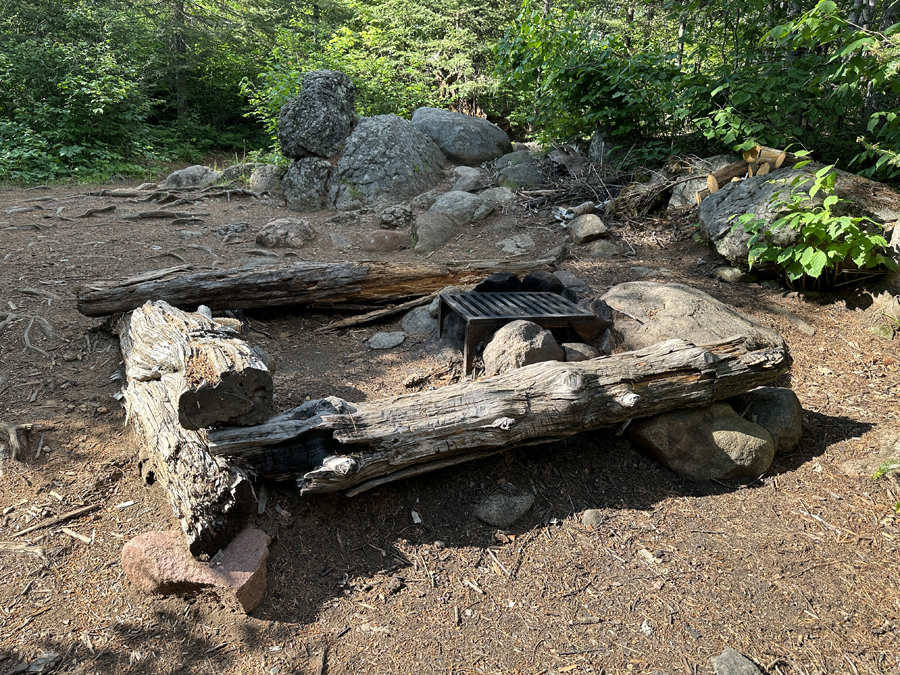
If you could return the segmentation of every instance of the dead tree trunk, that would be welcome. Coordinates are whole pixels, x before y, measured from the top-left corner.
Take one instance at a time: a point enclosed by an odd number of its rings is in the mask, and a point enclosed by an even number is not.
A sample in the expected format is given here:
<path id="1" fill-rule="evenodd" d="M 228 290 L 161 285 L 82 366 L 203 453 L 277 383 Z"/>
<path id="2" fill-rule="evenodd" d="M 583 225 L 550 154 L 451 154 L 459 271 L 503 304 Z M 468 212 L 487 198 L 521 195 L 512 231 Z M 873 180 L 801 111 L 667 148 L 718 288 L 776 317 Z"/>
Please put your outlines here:
<path id="1" fill-rule="evenodd" d="M 139 276 L 109 288 L 89 287 L 78 293 L 77 309 L 86 316 L 99 316 L 132 310 L 151 300 L 164 300 L 173 306 L 190 309 L 202 304 L 213 310 L 244 309 L 291 305 L 333 306 L 349 302 L 386 302 L 426 295 L 449 285 L 463 286 L 476 283 L 494 272 L 524 273 L 551 268 L 554 261 L 546 259 L 534 261 L 485 261 L 434 263 L 347 262 L 343 263 L 304 263 L 279 267 L 214 271 L 172 277 L 164 270 Z M 179 274 L 185 267 L 171 268 L 171 274 Z"/>
<path id="2" fill-rule="evenodd" d="M 351 495 L 383 483 L 517 447 L 552 442 L 588 430 L 617 425 L 634 418 L 654 415 L 677 408 L 701 407 L 769 382 L 786 372 L 791 361 L 786 349 L 770 348 L 745 353 L 742 338 L 700 347 L 676 339 L 641 350 L 577 363 L 547 362 L 530 366 L 496 377 L 383 400 L 353 404 L 333 398 L 310 402 L 257 427 L 220 429 L 209 433 L 210 450 L 218 455 L 240 456 L 262 474 L 278 479 L 295 478 L 304 493 L 348 490 Z"/>
<path id="3" fill-rule="evenodd" d="M 273 385 L 269 356 L 261 349 L 245 342 L 233 328 L 219 324 L 203 314 L 183 312 L 162 301 L 146 303 L 119 321 L 117 326 L 129 382 L 159 381 L 167 390 L 168 396 L 178 413 L 178 423 L 186 429 L 200 429 L 221 423 L 245 425 L 262 423 L 271 414 L 273 399 Z"/>

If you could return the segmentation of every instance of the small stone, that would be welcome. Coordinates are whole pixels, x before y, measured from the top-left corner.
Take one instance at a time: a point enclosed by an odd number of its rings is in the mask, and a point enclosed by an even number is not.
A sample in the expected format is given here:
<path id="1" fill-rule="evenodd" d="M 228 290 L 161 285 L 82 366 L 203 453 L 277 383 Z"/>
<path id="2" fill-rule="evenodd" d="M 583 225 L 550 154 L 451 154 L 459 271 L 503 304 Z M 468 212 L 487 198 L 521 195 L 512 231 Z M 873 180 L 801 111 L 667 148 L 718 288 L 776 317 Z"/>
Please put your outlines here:
<path id="1" fill-rule="evenodd" d="M 880 324 L 871 328 L 872 333 L 878 337 L 882 338 L 886 340 L 892 340 L 894 336 L 894 330 L 889 326 L 884 324 Z"/>
<path id="2" fill-rule="evenodd" d="M 458 191 L 469 192 L 482 186 L 485 181 L 482 176 L 482 172 L 475 167 L 459 166 L 454 169 L 457 178 L 453 186 L 453 191 Z"/>
<path id="3" fill-rule="evenodd" d="M 483 355 L 485 374 L 491 376 L 506 373 L 528 365 L 548 361 L 563 361 L 564 353 L 556 341 L 551 332 L 532 322 L 524 320 L 518 320 L 509 323 L 497 330 L 485 348 Z"/>
<path id="4" fill-rule="evenodd" d="M 235 223 L 229 224 L 213 229 L 212 233 L 218 236 L 225 236 L 239 234 L 246 232 L 250 229 L 250 224 L 247 222 L 237 222 Z"/>
<path id="5" fill-rule="evenodd" d="M 436 331 L 438 326 L 437 319 L 431 315 L 428 307 L 417 307 L 406 314 L 401 321 L 401 326 L 404 332 L 410 335 L 427 335 Z"/>
<path id="6" fill-rule="evenodd" d="M 426 253 L 435 250 L 452 239 L 459 234 L 459 229 L 445 213 L 422 213 L 417 217 L 413 226 L 412 239 L 415 251 L 419 253 Z"/>
<path id="7" fill-rule="evenodd" d="M 400 331 L 394 332 L 379 332 L 367 340 L 365 344 L 371 349 L 389 349 L 394 348 L 400 345 L 406 340 L 407 333 Z"/>
<path id="8" fill-rule="evenodd" d="M 110 411 L 107 407 L 103 406 L 99 406 L 97 409 L 97 413 L 102 414 L 106 414 Z"/>
<path id="9" fill-rule="evenodd" d="M 600 527 L 606 519 L 603 511 L 599 509 L 587 509 L 582 515 L 582 523 L 589 528 L 594 530 Z"/>
<path id="10" fill-rule="evenodd" d="M 583 244 L 591 242 L 601 238 L 608 234 L 608 229 L 599 216 L 592 213 L 588 213 L 577 217 L 568 224 L 568 228 L 575 244 Z"/>
<path id="11" fill-rule="evenodd" d="M 655 269 L 643 266 L 632 266 L 631 271 L 639 278 L 650 278 L 658 276 L 659 272 Z"/>
<path id="12" fill-rule="evenodd" d="M 408 227 L 413 222 L 413 213 L 411 207 L 406 204 L 398 204 L 393 206 L 386 208 L 381 212 L 379 219 L 383 229 L 399 229 Z"/>
<path id="13" fill-rule="evenodd" d="M 266 224 L 258 234 L 256 238 L 257 245 L 269 248 L 285 247 L 292 248 L 301 248 L 316 238 L 316 232 L 308 221 L 295 218 L 281 218 L 273 220 Z"/>
<path id="14" fill-rule="evenodd" d="M 539 185 L 545 181 L 545 177 L 539 168 L 532 164 L 515 164 L 504 167 L 498 174 L 497 181 L 501 186 L 517 189 L 524 187 L 531 187 Z"/>
<path id="15" fill-rule="evenodd" d="M 725 266 L 721 267 L 718 267 L 713 270 L 713 274 L 720 280 L 730 283 L 735 283 L 741 281 L 743 277 L 743 272 L 736 268 L 729 266 Z"/>
<path id="16" fill-rule="evenodd" d="M 517 495 L 501 494 L 495 494 L 483 501 L 475 510 L 475 517 L 487 524 L 502 529 L 507 529 L 528 512 L 534 503 L 534 495 L 530 494 Z"/>
<path id="17" fill-rule="evenodd" d="M 186 230 L 180 230 L 178 233 L 178 237 L 183 240 L 189 240 L 202 238 L 204 236 L 202 232 L 198 231 Z"/>
<path id="18" fill-rule="evenodd" d="M 592 242 L 589 248 L 589 255 L 600 258 L 611 257 L 618 255 L 622 255 L 627 251 L 624 247 L 607 240 L 600 240 L 598 241 Z"/>
<path id="19" fill-rule="evenodd" d="M 760 286 L 767 289 L 776 290 L 782 290 L 783 286 L 781 282 L 773 279 L 768 279 L 760 282 Z"/>
<path id="20" fill-rule="evenodd" d="M 371 252 L 392 252 L 397 250 L 404 246 L 409 244 L 409 235 L 393 230 L 375 230 L 364 237 L 361 242 L 360 246 L 364 251 Z"/>
<path id="21" fill-rule="evenodd" d="M 715 675 L 762 675 L 762 671 L 749 659 L 730 647 L 726 647 L 720 656 L 712 657 L 710 660 L 714 669 Z"/>
<path id="22" fill-rule="evenodd" d="M 222 558 L 217 564 L 206 565 L 198 562 L 191 556 L 181 531 L 149 532 L 139 535 L 125 544 L 122 551 L 122 564 L 127 576 L 139 588 L 146 593 L 173 594 L 193 593 L 205 587 L 217 586 L 233 593 L 246 613 L 255 609 L 262 600 L 266 587 L 266 564 L 269 554 L 268 546 L 272 539 L 259 529 L 249 528 L 239 533 L 224 551 Z"/>
<path id="23" fill-rule="evenodd" d="M 479 195 L 482 199 L 495 203 L 498 207 L 509 206 L 515 203 L 517 199 L 516 193 L 507 187 L 499 187 L 486 190 Z"/>
<path id="24" fill-rule="evenodd" d="M 564 350 L 566 362 L 577 362 L 589 360 L 600 356 L 600 352 L 595 348 L 589 345 L 582 343 L 563 343 L 561 346 Z"/>
<path id="25" fill-rule="evenodd" d="M 505 253 L 516 255 L 520 255 L 526 253 L 536 245 L 534 241 L 528 234 L 521 234 L 499 241 L 496 245 Z"/>

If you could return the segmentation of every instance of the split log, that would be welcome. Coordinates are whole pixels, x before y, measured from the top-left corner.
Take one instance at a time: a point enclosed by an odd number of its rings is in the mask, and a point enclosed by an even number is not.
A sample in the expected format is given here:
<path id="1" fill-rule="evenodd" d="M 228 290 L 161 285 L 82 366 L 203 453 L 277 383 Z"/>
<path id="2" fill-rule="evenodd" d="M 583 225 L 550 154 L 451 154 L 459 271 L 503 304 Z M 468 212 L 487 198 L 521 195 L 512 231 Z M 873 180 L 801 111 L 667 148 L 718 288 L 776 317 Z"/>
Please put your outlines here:
<path id="1" fill-rule="evenodd" d="M 731 181 L 735 178 L 741 178 L 747 175 L 748 169 L 748 164 L 744 161 L 739 161 L 730 164 L 723 168 L 708 175 L 707 178 L 707 189 L 697 192 L 697 202 L 699 203 L 702 199 L 718 190 L 725 184 Z"/>
<path id="2" fill-rule="evenodd" d="M 190 313 L 174 308 L 164 301 L 147 303 L 122 318 L 117 324 L 128 382 L 158 381 L 166 390 L 168 398 L 177 412 L 178 424 L 185 429 L 195 430 L 221 423 L 244 425 L 257 424 L 267 419 L 271 412 L 273 403 L 273 386 L 270 357 L 261 349 L 245 342 L 233 327 L 218 323 L 202 313 Z"/>
<path id="3" fill-rule="evenodd" d="M 304 493 L 349 490 L 351 495 L 382 483 L 518 447 L 559 440 L 584 431 L 618 425 L 634 418 L 649 416 L 679 408 L 702 407 L 769 382 L 786 372 L 791 362 L 786 348 L 769 348 L 748 352 L 743 347 L 745 338 L 734 338 L 700 348 L 682 340 L 672 340 L 637 351 L 573 363 L 550 362 L 535 364 L 497 377 L 376 401 L 352 404 L 335 398 L 312 401 L 256 427 L 219 429 L 209 432 L 210 451 L 218 455 L 239 456 L 261 474 L 278 479 L 295 479 Z"/>
<path id="4" fill-rule="evenodd" d="M 439 263 L 391 262 L 301 263 L 288 266 L 212 271 L 172 277 L 166 270 L 155 273 L 159 278 L 152 280 L 127 280 L 113 287 L 88 287 L 78 294 L 77 309 L 86 316 L 100 316 L 135 309 L 147 301 L 163 300 L 174 306 L 189 309 L 205 304 L 213 310 L 244 309 L 292 305 L 334 305 L 345 302 L 388 302 L 431 294 L 449 285 L 463 286 L 476 283 L 494 272 L 525 273 L 553 268 L 552 258 L 533 261 L 490 260 Z"/>
<path id="5" fill-rule="evenodd" d="M 765 163 L 771 164 L 774 169 L 793 166 L 804 158 L 788 152 L 774 148 L 757 145 L 755 147 L 743 152 L 743 157 L 746 162 L 754 162 L 761 165 Z"/>

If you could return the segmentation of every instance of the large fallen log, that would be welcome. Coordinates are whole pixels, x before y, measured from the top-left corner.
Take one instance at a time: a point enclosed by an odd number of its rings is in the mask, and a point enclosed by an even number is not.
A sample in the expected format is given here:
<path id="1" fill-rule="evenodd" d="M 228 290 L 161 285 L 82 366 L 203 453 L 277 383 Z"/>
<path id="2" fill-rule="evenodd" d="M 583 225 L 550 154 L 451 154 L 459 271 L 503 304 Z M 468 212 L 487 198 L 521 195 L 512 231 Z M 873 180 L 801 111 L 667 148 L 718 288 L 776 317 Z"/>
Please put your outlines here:
<path id="1" fill-rule="evenodd" d="M 296 479 L 304 493 L 348 490 L 351 495 L 383 483 L 509 449 L 554 441 L 585 431 L 622 424 L 631 419 L 688 407 L 701 407 L 769 382 L 786 372 L 791 360 L 785 348 L 770 348 L 746 352 L 743 337 L 699 347 L 681 340 L 671 340 L 642 350 L 576 363 L 545 362 L 481 381 L 465 382 L 435 390 L 363 403 L 349 403 L 336 398 L 315 400 L 256 427 L 218 429 L 209 433 L 210 451 L 219 455 L 239 456 L 261 474 L 277 479 Z"/>
<path id="2" fill-rule="evenodd" d="M 176 307 L 192 309 L 202 304 L 213 310 L 244 309 L 291 305 L 337 305 L 341 303 L 374 301 L 387 302 L 427 295 L 449 285 L 461 286 L 476 283 L 494 272 L 524 273 L 552 268 L 553 259 L 532 261 L 491 260 L 436 263 L 406 262 L 393 263 L 385 262 L 301 263 L 287 266 L 213 271 L 182 275 L 183 266 L 142 275 L 111 287 L 87 287 L 78 294 L 77 309 L 86 316 L 99 316 L 132 310 L 151 300 L 163 300 Z"/>
<path id="3" fill-rule="evenodd" d="M 168 391 L 168 396 L 178 413 L 178 422 L 183 428 L 196 430 L 222 423 L 228 424 L 249 425 L 261 423 L 270 416 L 273 402 L 272 360 L 263 350 L 244 341 L 232 327 L 218 323 L 205 314 L 184 312 L 163 301 L 145 303 L 116 323 L 129 382 L 159 381 Z"/>

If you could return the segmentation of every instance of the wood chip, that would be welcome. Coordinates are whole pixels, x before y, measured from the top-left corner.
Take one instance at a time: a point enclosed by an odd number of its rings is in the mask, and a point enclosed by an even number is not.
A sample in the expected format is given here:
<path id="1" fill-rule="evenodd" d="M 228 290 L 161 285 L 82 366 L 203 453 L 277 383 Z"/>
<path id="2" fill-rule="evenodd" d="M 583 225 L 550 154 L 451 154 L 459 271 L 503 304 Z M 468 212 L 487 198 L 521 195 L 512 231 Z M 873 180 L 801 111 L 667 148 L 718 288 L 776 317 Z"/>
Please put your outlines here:
<path id="1" fill-rule="evenodd" d="M 87 544 L 93 544 L 92 539 L 79 533 L 67 527 L 62 527 L 61 531 L 70 536 L 83 542 Z"/>

